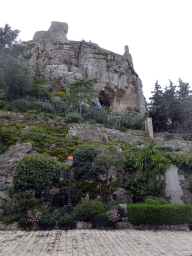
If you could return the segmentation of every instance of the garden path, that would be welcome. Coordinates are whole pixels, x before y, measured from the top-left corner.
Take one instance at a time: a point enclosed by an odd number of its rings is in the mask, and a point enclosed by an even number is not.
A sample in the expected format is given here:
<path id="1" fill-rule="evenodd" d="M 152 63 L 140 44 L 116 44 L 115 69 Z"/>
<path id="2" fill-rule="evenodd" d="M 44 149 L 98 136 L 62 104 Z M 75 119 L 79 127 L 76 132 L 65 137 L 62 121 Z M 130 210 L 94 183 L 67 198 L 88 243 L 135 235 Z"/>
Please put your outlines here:
<path id="1" fill-rule="evenodd" d="M 192 256 L 192 232 L 178 231 L 154 231 L 150 230 L 146 231 L 134 230 L 129 229 L 123 230 L 109 230 L 83 229 L 79 230 L 75 229 L 66 231 L 62 230 L 42 231 L 0 231 L 0 256 L 50 256 L 48 255 L 56 256 L 145 256 Z"/>

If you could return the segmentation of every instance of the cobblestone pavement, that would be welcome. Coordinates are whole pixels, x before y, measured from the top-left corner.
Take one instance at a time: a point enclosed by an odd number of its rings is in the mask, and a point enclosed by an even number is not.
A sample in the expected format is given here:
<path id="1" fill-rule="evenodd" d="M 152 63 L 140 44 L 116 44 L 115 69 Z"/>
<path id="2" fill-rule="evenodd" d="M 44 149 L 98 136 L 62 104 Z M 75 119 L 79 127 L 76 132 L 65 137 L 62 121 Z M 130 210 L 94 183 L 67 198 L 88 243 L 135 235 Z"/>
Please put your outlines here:
<path id="1" fill-rule="evenodd" d="M 141 256 L 145 255 L 150 256 L 162 255 L 171 256 L 192 256 L 192 232 L 173 231 L 154 231 L 122 230 L 97 230 L 91 229 L 87 230 L 83 229 L 77 230 L 63 231 L 59 230 L 47 231 L 0 231 L 0 256 L 50 256 L 48 255 L 57 256 L 86 256 L 84 255 L 93 256 L 117 256 L 121 255 L 128 256 Z"/>

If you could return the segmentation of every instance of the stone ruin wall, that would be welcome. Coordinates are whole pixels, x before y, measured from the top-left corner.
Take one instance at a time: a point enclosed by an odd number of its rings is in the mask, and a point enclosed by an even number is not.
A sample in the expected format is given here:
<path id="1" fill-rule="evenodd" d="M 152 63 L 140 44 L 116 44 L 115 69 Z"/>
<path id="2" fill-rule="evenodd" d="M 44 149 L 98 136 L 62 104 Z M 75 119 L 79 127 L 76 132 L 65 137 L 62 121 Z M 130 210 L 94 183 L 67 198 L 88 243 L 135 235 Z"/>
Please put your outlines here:
<path id="1" fill-rule="evenodd" d="M 146 111 L 146 101 L 143 94 L 141 81 L 134 69 L 132 58 L 129 52 L 128 46 L 125 46 L 125 51 L 123 56 L 101 48 L 96 43 L 81 41 L 70 41 L 67 39 L 68 23 L 52 22 L 48 31 L 40 31 L 35 33 L 33 40 L 26 42 L 23 44 L 26 48 L 25 53 L 25 57 L 29 60 L 31 64 L 39 69 L 47 81 L 53 81 L 59 78 L 63 84 L 68 83 L 83 77 L 87 79 L 92 78 L 99 78 L 99 82 L 95 84 L 95 88 L 99 93 L 99 103 L 110 108 L 114 112 L 124 113 L 128 111 L 139 111 L 143 116 Z"/>

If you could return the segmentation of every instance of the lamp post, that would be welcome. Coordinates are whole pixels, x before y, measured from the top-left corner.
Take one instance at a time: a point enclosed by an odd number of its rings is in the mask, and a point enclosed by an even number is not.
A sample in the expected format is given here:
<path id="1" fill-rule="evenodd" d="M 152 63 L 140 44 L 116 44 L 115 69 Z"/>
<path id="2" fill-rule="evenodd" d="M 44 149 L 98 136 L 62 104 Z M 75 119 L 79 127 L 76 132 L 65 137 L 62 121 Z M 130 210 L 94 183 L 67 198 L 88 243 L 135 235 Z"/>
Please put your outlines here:
<path id="1" fill-rule="evenodd" d="M 67 164 L 68 162 L 69 170 L 69 184 L 68 199 L 68 205 L 67 210 L 68 214 L 71 214 L 71 171 L 73 163 L 73 156 L 69 156 L 68 159 Z"/>

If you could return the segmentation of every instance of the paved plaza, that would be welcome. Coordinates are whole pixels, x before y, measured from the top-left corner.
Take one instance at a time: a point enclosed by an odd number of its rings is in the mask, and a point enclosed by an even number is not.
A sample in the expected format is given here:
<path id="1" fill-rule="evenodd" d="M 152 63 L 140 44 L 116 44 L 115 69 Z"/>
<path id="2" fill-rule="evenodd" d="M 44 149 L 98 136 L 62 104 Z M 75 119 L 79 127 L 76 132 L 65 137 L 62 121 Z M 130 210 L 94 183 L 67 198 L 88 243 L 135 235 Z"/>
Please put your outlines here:
<path id="1" fill-rule="evenodd" d="M 42 231 L 0 231 L 0 256 L 46 256 L 50 255 L 55 256 L 86 256 L 84 255 L 93 256 L 117 256 L 121 255 L 128 256 L 138 256 L 142 255 L 153 256 L 159 255 L 174 256 L 180 255 L 181 256 L 192 256 L 192 232 L 174 231 L 144 231 L 125 229 L 127 230 L 107 230 L 79 229 L 66 231 L 62 230 Z"/>

